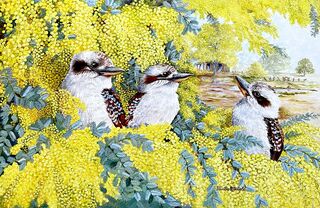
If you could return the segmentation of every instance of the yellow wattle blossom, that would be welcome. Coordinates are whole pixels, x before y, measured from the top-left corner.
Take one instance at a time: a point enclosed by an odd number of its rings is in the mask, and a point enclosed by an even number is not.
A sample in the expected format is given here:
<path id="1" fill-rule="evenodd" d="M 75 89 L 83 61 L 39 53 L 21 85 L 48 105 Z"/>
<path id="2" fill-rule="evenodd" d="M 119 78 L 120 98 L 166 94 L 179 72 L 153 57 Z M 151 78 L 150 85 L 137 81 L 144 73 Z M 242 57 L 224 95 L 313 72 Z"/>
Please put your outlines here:
<path id="1" fill-rule="evenodd" d="M 80 99 L 76 97 L 74 97 L 67 91 L 63 89 L 59 89 L 59 90 L 53 92 L 49 98 L 47 99 L 48 105 L 47 109 L 44 110 L 49 112 L 48 113 L 53 117 L 57 114 L 56 113 L 60 112 L 66 115 L 70 115 L 72 119 L 71 122 L 72 123 L 77 121 L 80 120 L 79 113 L 80 110 L 84 111 L 86 107 L 84 103 L 82 103 Z"/>
<path id="2" fill-rule="evenodd" d="M 243 152 L 235 154 L 236 159 L 243 164 L 243 171 L 247 171 L 250 175 L 249 179 L 245 183 L 252 186 L 256 189 L 257 193 L 253 193 L 242 191 L 235 191 L 221 190 L 220 192 L 223 203 L 223 207 L 255 207 L 254 202 L 254 195 L 259 194 L 267 200 L 270 207 L 290 207 L 295 206 L 299 207 L 302 206 L 306 207 L 319 206 L 320 202 L 318 197 L 312 193 L 319 191 L 319 171 L 313 165 L 308 165 L 304 162 L 302 162 L 306 172 L 306 174 L 295 174 L 292 178 L 282 170 L 281 163 L 272 161 L 262 155 L 247 155 Z M 237 180 L 231 180 L 231 168 L 224 162 L 215 160 L 214 163 L 210 163 L 218 174 L 217 179 L 219 187 L 224 188 L 237 187 Z M 308 174 L 318 174 L 314 176 Z"/>
<path id="3" fill-rule="evenodd" d="M 80 197 L 74 195 L 73 189 L 78 190 L 76 193 L 86 190 L 90 193 L 95 193 L 96 198 L 90 198 L 88 194 L 82 195 L 83 199 L 76 202 L 79 206 L 91 202 L 102 201 L 103 197 L 101 192 L 96 192 L 101 182 L 100 174 L 103 168 L 100 163 L 100 159 L 95 156 L 98 150 L 97 139 L 91 135 L 88 129 L 75 131 L 69 139 L 62 138 L 53 127 L 49 127 L 41 132 L 50 139 L 51 145 L 50 149 L 45 149 L 38 155 L 34 156 L 34 162 L 28 164 L 24 171 L 18 171 L 16 165 L 6 168 L 4 175 L 0 177 L 0 196 L 4 196 L 3 207 L 10 207 L 15 204 L 26 206 L 27 202 L 37 196 L 40 202 L 47 201 L 49 205 L 67 205 L 70 201 L 74 202 L 72 197 Z M 197 170 L 193 177 L 196 183 L 194 190 L 197 196 L 194 200 L 187 193 L 188 188 L 185 184 L 185 174 L 181 172 L 181 165 L 178 161 L 181 152 L 185 149 L 192 153 L 191 145 L 186 142 L 181 142 L 177 136 L 171 131 L 171 125 L 151 125 L 133 129 L 121 129 L 115 128 L 106 136 L 110 138 L 119 134 L 125 134 L 130 132 L 136 134 L 142 134 L 153 142 L 154 151 L 149 153 L 145 152 L 130 145 L 125 145 L 124 150 L 132 160 L 136 168 L 158 178 L 157 183 L 163 194 L 167 192 L 185 204 L 189 203 L 194 207 L 202 207 L 205 199 L 209 182 L 207 178 L 202 178 L 202 167 L 197 161 L 195 165 Z M 281 167 L 281 163 L 272 161 L 262 155 L 247 155 L 243 152 L 235 153 L 235 158 L 244 165 L 242 171 L 250 172 L 250 177 L 245 183 L 252 186 L 268 201 L 271 207 L 308 206 L 320 206 L 320 201 L 314 193 L 318 191 L 320 186 L 319 170 L 298 158 L 299 166 L 304 167 L 305 173 L 295 175 L 291 178 Z M 192 141 L 201 146 L 207 146 L 213 157 L 207 160 L 207 164 L 213 167 L 217 175 L 218 186 L 223 202 L 223 207 L 254 207 L 253 199 L 256 194 L 243 191 L 229 191 L 230 187 L 237 187 L 237 180 L 231 180 L 231 173 L 232 169 L 229 163 L 222 160 L 222 154 L 214 152 L 217 141 L 202 136 L 195 132 Z M 310 147 L 315 151 L 320 151 L 320 144 L 313 139 L 311 135 L 306 134 L 292 139 L 287 143 L 298 145 L 303 141 L 305 145 Z M 21 138 L 19 144 L 12 150 L 16 153 L 24 145 L 33 146 L 40 132 L 33 133 L 29 131 L 25 136 Z M 113 176 L 111 176 L 105 186 L 111 196 L 118 197 L 117 189 L 112 185 Z M 79 178 L 85 180 L 81 186 L 77 187 L 72 186 Z M 12 184 L 21 184 L 25 187 L 33 186 L 26 190 Z M 56 193 L 52 190 L 61 190 L 65 190 L 68 197 L 62 193 Z M 74 175 L 73 171 L 80 171 L 80 175 Z M 96 177 L 95 181 L 87 182 L 94 176 Z M 97 193 L 102 197 L 98 201 Z M 46 180 L 42 178 L 45 173 Z M 96 172 L 90 172 L 93 168 Z M 68 186 L 66 190 L 63 185 Z M 291 128 L 298 128 L 296 125 Z"/>
<path id="4" fill-rule="evenodd" d="M 149 66 L 159 63 L 169 63 L 164 54 L 165 44 L 173 39 L 178 50 L 186 49 L 186 45 L 181 35 L 182 26 L 177 19 L 177 13 L 173 9 L 153 7 L 138 1 L 123 7 L 120 14 L 114 15 L 109 13 L 102 15 L 93 7 L 89 7 L 84 1 L 74 0 L 67 0 L 62 2 L 56 1 L 51 2 L 43 1 L 36 3 L 28 1 L 4 1 L 0 3 L 0 11 L 6 23 L 4 32 L 10 32 L 14 26 L 14 33 L 7 39 L 0 39 L 0 51 L 1 67 L 10 67 L 13 71 L 13 75 L 21 86 L 28 84 L 45 88 L 51 96 L 59 89 L 62 81 L 69 69 L 69 64 L 73 55 L 84 50 L 100 50 L 109 55 L 115 65 L 127 69 L 128 63 L 132 58 L 136 59 L 136 63 L 144 70 Z M 121 90 L 122 75 L 119 75 L 114 85 L 120 92 L 120 96 L 125 108 L 128 101 L 135 92 L 125 90 Z M 183 60 L 179 61 L 184 67 L 187 60 L 183 55 Z M 66 104 L 74 103 L 70 97 L 65 100 Z M 61 104 L 52 102 L 54 109 Z M 156 37 L 151 34 L 151 30 L 155 31 Z M 70 108 L 79 106 L 71 104 Z M 97 3 L 102 4 L 103 0 Z"/>
<path id="5" fill-rule="evenodd" d="M 212 132 L 218 133 L 219 131 L 221 139 L 222 138 L 227 137 L 233 138 L 235 132 L 240 130 L 243 128 L 239 126 L 232 126 L 232 121 L 231 123 L 232 117 L 232 108 L 228 108 L 226 109 L 222 108 L 218 108 L 211 111 L 203 118 L 203 121 L 206 127 L 206 129 Z M 205 144 L 202 145 L 206 146 Z"/>
<path id="6" fill-rule="evenodd" d="M 206 127 L 210 129 L 215 128 L 221 128 L 229 126 L 231 126 L 232 112 L 232 108 L 225 109 L 223 108 L 218 108 L 211 111 L 203 118 L 203 122 L 205 123 Z"/>
<path id="7" fill-rule="evenodd" d="M 152 65 L 159 63 L 163 63 L 167 62 L 164 52 L 165 44 L 172 40 L 179 39 L 182 25 L 178 23 L 176 17 L 177 13 L 171 9 L 163 8 L 154 8 L 140 2 L 135 2 L 130 5 L 126 5 L 121 9 L 121 13 L 117 15 L 113 15 L 108 13 L 100 17 L 104 24 L 101 25 L 101 33 L 105 35 L 101 42 L 101 46 L 111 58 L 115 65 L 125 68 L 128 66 L 128 62 L 132 58 L 136 58 L 136 62 L 140 65 L 143 70 Z M 151 29 L 155 31 L 157 37 L 151 36 Z M 122 29 L 126 27 L 126 31 Z"/>
<path id="8" fill-rule="evenodd" d="M 294 131 L 297 135 L 291 138 L 286 141 L 287 143 L 301 146 L 305 146 L 316 152 L 320 152 L 320 142 L 316 142 L 314 141 L 319 141 L 320 135 L 320 128 L 312 126 L 312 125 L 305 123 L 298 123 L 288 127 L 284 127 L 284 131 L 289 133 Z"/>
<path id="9" fill-rule="evenodd" d="M 103 182 L 100 176 L 103 168 L 100 164 L 100 159 L 96 155 L 99 148 L 97 143 L 97 138 L 92 135 L 89 129 L 74 131 L 72 135 L 68 139 L 62 138 L 52 126 L 41 132 L 50 139 L 50 148 L 45 148 L 38 154 L 34 154 L 34 162 L 29 162 L 23 171 L 19 171 L 19 167 L 16 163 L 5 169 L 4 173 L 0 178 L 0 207 L 13 207 L 17 205 L 23 207 L 29 207 L 30 202 L 34 199 L 38 200 L 39 204 L 46 203 L 51 207 L 95 207 L 105 201 L 104 195 L 100 190 L 100 186 Z M 37 133 L 33 134 L 29 134 L 21 138 L 23 142 L 16 146 L 27 145 L 34 145 Z"/>
<path id="10" fill-rule="evenodd" d="M 3 84 L 1 82 L 0 84 L 0 107 L 1 107 L 6 103 L 5 100 L 6 102 L 5 93 L 5 88 Z"/>
<path id="11" fill-rule="evenodd" d="M 194 138 L 191 140 L 201 146 L 207 146 L 213 158 L 208 159 L 207 163 L 214 168 L 217 175 L 218 186 L 223 203 L 222 207 L 255 207 L 254 200 L 255 194 L 259 194 L 266 199 L 271 207 L 316 206 L 320 206 L 320 200 L 314 193 L 319 190 L 320 180 L 319 169 L 316 169 L 312 164 L 308 164 L 301 159 L 296 159 L 306 172 L 302 174 L 297 174 L 292 177 L 282 170 L 281 163 L 272 161 L 267 158 L 263 155 L 248 155 L 242 151 L 235 154 L 235 158 L 244 165 L 242 171 L 250 172 L 250 176 L 246 183 L 256 189 L 257 193 L 252 193 L 244 191 L 229 191 L 230 188 L 238 186 L 238 177 L 233 181 L 231 177 L 232 169 L 229 163 L 222 160 L 222 152 L 218 153 L 214 151 L 217 141 L 204 137 L 194 131 Z M 109 137 L 117 135 L 119 133 L 126 133 L 130 132 L 144 135 L 154 143 L 154 151 L 149 153 L 145 152 L 128 144 L 124 148 L 125 152 L 129 155 L 134 164 L 140 171 L 144 171 L 158 178 L 157 183 L 159 187 L 164 193 L 168 192 L 177 199 L 184 203 L 191 203 L 192 207 L 203 207 L 203 202 L 206 196 L 206 192 L 209 182 L 207 178 L 202 178 L 202 170 L 200 164 L 196 163 L 197 170 L 194 178 L 197 184 L 194 190 L 197 196 L 194 200 L 187 193 L 187 187 L 184 183 L 184 175 L 180 172 L 181 166 L 178 162 L 181 152 L 185 149 L 192 153 L 190 145 L 186 142 L 180 142 L 178 137 L 170 131 L 170 125 L 157 125 L 153 126 L 144 126 L 137 129 L 115 129 L 110 133 Z M 311 137 L 304 135 L 305 146 L 310 146 L 315 152 L 320 150 L 320 144 Z M 229 110 L 218 109 L 209 114 L 210 117 L 222 115 L 228 116 Z M 296 145 L 301 145 L 299 139 L 296 138 L 287 142 Z M 239 129 L 232 129 L 232 134 Z"/>
<path id="12" fill-rule="evenodd" d="M 185 175 L 181 171 L 181 166 L 178 161 L 180 157 L 180 153 L 186 148 L 191 153 L 191 148 L 188 143 L 180 142 L 178 137 L 174 133 L 170 132 L 171 126 L 169 125 L 154 125 L 150 126 L 143 126 L 137 129 L 124 129 L 112 131 L 109 136 L 116 135 L 120 133 L 127 133 L 131 132 L 137 134 L 141 134 L 153 142 L 154 151 L 150 152 L 143 152 L 139 149 L 127 144 L 124 148 L 124 150 L 132 160 L 136 168 L 143 172 L 148 172 L 150 176 L 155 176 L 158 178 L 157 183 L 163 193 L 167 192 L 185 204 L 188 204 L 192 202 L 192 198 L 187 193 L 188 187 L 184 184 L 185 180 Z M 202 180 L 200 175 L 195 176 L 200 180 Z M 203 190 L 203 194 L 205 194 L 205 190 Z"/>
<path id="13" fill-rule="evenodd" d="M 11 105 L 11 109 L 12 113 L 17 114 L 22 125 L 26 130 L 31 125 L 41 118 L 46 117 L 54 117 L 58 112 L 62 113 L 66 115 L 70 115 L 72 118 L 71 122 L 74 123 L 80 119 L 79 114 L 79 110 L 85 110 L 85 105 L 81 102 L 79 98 L 74 97 L 67 91 L 62 89 L 58 89 L 60 90 L 50 92 L 50 95 L 46 101 L 48 105 L 43 109 L 39 110 L 35 109 L 27 109 L 20 106 Z"/>
<path id="14" fill-rule="evenodd" d="M 54 117 L 58 111 L 72 116 L 72 122 L 79 120 L 78 111 L 86 107 L 78 100 L 59 87 L 69 68 L 69 64 L 73 54 L 86 50 L 97 50 L 105 52 L 113 61 L 115 65 L 128 69 L 128 62 L 133 58 L 143 71 L 151 65 L 158 63 L 169 63 L 164 54 L 165 43 L 173 40 L 178 51 L 183 50 L 182 59 L 177 62 L 177 68 L 182 71 L 195 72 L 188 62 L 191 58 L 192 44 L 180 34 L 184 26 L 177 21 L 178 13 L 170 8 L 150 6 L 147 1 L 135 1 L 121 8 L 121 13 L 113 15 L 108 12 L 102 16 L 100 9 L 103 0 L 99 0 L 96 7 L 91 7 L 81 0 L 48 1 L 16 0 L 2 0 L 0 4 L 0 32 L 8 37 L 0 36 L 0 68 L 10 67 L 21 88 L 28 84 L 45 88 L 49 95 L 46 107 L 40 111 L 27 109 L 17 106 L 11 105 L 11 112 L 18 115 L 20 121 L 26 132 L 24 136 L 18 139 L 18 143 L 11 149 L 11 153 L 15 154 L 35 145 L 41 133 L 50 140 L 50 148 L 44 147 L 39 154 L 34 154 L 34 162 L 28 162 L 24 170 L 20 171 L 16 163 L 4 169 L 4 173 L 0 178 L 0 207 L 29 207 L 31 201 L 37 199 L 39 204 L 46 203 L 51 207 L 94 207 L 106 201 L 104 194 L 100 190 L 100 186 L 103 182 L 100 174 L 104 171 L 99 159 L 96 155 L 99 149 L 97 142 L 102 140 L 94 137 L 88 129 L 77 130 L 67 139 L 52 125 L 40 132 L 29 130 L 30 125 L 42 117 Z M 254 207 L 254 195 L 259 194 L 269 202 L 270 207 L 320 207 L 320 177 L 319 170 L 299 158 L 295 159 L 306 172 L 291 177 L 281 169 L 281 163 L 274 162 L 262 155 L 247 155 L 243 152 L 235 153 L 235 158 L 243 164 L 243 170 L 252 174 L 246 183 L 256 188 L 257 193 L 223 190 L 237 186 L 238 181 L 230 179 L 232 169 L 229 163 L 222 160 L 222 153 L 213 151 L 218 141 L 205 137 L 195 130 L 190 142 L 182 142 L 171 130 L 171 125 L 147 125 L 136 129 L 121 129 L 115 128 L 104 136 L 111 137 L 123 133 L 142 134 L 153 142 L 154 151 L 149 153 L 143 151 L 130 145 L 125 145 L 124 150 L 138 170 L 158 178 L 157 183 L 163 193 L 168 193 L 184 204 L 190 204 L 194 207 L 202 207 L 207 195 L 208 178 L 202 178 L 202 168 L 189 143 L 194 142 L 200 147 L 207 146 L 212 157 L 206 163 L 214 168 L 223 203 L 221 207 Z M 226 23 L 233 22 L 233 24 L 218 27 L 230 37 L 237 36 L 232 41 L 220 40 L 221 50 L 231 49 L 227 52 L 217 51 L 215 59 L 233 65 L 235 61 L 233 54 L 227 53 L 239 49 L 239 42 L 248 39 L 252 50 L 260 52 L 261 47 L 271 51 L 269 43 L 261 34 L 266 33 L 276 36 L 275 27 L 264 25 L 256 25 L 255 20 L 270 21 L 270 8 L 283 14 L 287 13 L 291 21 L 297 20 L 301 25 L 309 25 L 310 2 L 319 10 L 318 1 L 300 1 L 288 0 L 281 2 L 263 0 L 259 1 L 230 1 L 227 7 L 224 1 L 188 1 L 190 8 L 197 8 L 201 15 L 209 13 L 223 18 Z M 216 133 L 219 127 L 221 136 L 230 136 L 240 128 L 231 126 L 231 109 L 218 108 L 208 113 L 203 120 L 207 132 Z M 201 109 L 196 101 L 199 80 L 194 78 L 182 83 L 179 88 L 181 114 L 186 118 L 196 119 L 193 111 Z M 319 136 L 320 130 L 302 122 L 291 127 L 285 128 L 285 132 L 295 131 L 300 134 L 286 141 L 289 144 L 306 146 L 315 151 L 320 152 L 320 143 L 313 138 Z M 195 157 L 196 172 L 192 177 L 195 181 L 194 191 L 197 197 L 193 198 L 187 194 L 188 187 L 185 183 L 186 172 L 181 172 L 180 155 L 184 149 Z M 120 74 L 113 84 L 119 92 L 125 107 L 127 102 L 135 92 L 120 88 L 125 81 L 124 76 Z M 112 186 L 113 174 L 105 184 L 109 196 L 119 197 L 117 187 Z M 208 26 L 201 37 L 210 37 L 206 32 L 213 30 Z M 3 95 L 3 85 L 0 85 L 0 95 Z"/>
<path id="15" fill-rule="evenodd" d="M 99 40 L 103 49 L 111 58 L 115 65 L 126 69 L 129 67 L 128 62 L 133 58 L 134 58 L 143 71 L 150 66 L 160 63 L 168 63 L 168 61 L 164 54 L 165 44 L 173 39 L 178 51 L 179 50 L 184 49 L 185 45 L 180 33 L 183 27 L 177 20 L 177 13 L 171 9 L 148 6 L 141 1 L 137 1 L 123 7 L 120 14 L 114 15 L 108 13 L 100 17 L 102 22 L 100 30 L 101 38 Z M 130 99 L 135 93 L 134 91 L 120 88 L 124 80 L 123 75 L 119 75 L 114 83 L 115 88 L 118 90 L 121 100 L 125 109 L 127 109 L 127 104 Z M 156 38 L 150 33 L 154 31 L 156 35 Z M 182 62 L 180 66 L 184 66 Z M 185 56 L 183 60 L 186 61 Z"/>
<path id="16" fill-rule="evenodd" d="M 218 29 L 222 28 L 221 33 L 229 36 L 232 32 L 232 36 L 230 40 L 230 47 L 234 46 L 241 50 L 241 43 L 244 41 L 248 41 L 250 45 L 250 49 L 258 53 L 261 53 L 261 48 L 268 52 L 272 52 L 274 49 L 270 46 L 269 42 L 266 38 L 265 33 L 266 33 L 275 38 L 278 36 L 276 28 L 271 22 L 272 15 L 276 12 L 286 16 L 292 24 L 296 22 L 300 25 L 305 27 L 310 24 L 310 18 L 309 14 L 311 5 L 315 7 L 317 11 L 320 11 L 320 4 L 318 0 L 287 0 L 281 1 L 259 0 L 255 1 L 239 0 L 231 0 L 227 2 L 222 0 L 216 1 L 186 0 L 185 1 L 190 9 L 194 9 L 199 13 L 201 17 L 205 17 L 207 14 L 211 14 L 215 18 L 219 19 L 222 26 L 215 27 Z M 226 54 L 222 51 L 226 48 L 223 46 L 218 50 L 218 54 Z M 229 64 L 230 60 L 222 59 L 223 63 Z M 205 54 L 200 54 L 201 58 L 205 57 Z M 229 56 L 229 58 L 234 59 L 234 55 Z M 258 20 L 263 24 L 256 24 Z M 203 39 L 203 34 L 198 37 Z M 210 41 L 210 36 L 207 36 L 208 40 Z M 218 55 L 218 60 L 221 61 Z M 233 62 L 231 61 L 231 66 Z"/>
<path id="17" fill-rule="evenodd" d="M 199 111 L 200 107 L 198 103 L 196 102 L 199 91 L 198 85 L 200 81 L 199 80 L 198 78 L 189 78 L 189 79 L 185 81 L 180 83 L 178 90 L 179 99 L 180 105 L 180 111 L 182 115 L 186 118 L 190 118 L 194 120 L 195 119 L 194 112 L 195 111 Z"/>
<path id="18" fill-rule="evenodd" d="M 27 109 L 20 106 L 12 105 L 11 106 L 11 111 L 13 114 L 17 114 L 22 126 L 24 129 L 28 129 L 29 126 L 34 123 L 41 118 L 46 115 L 43 110 L 40 111 L 36 109 Z"/>

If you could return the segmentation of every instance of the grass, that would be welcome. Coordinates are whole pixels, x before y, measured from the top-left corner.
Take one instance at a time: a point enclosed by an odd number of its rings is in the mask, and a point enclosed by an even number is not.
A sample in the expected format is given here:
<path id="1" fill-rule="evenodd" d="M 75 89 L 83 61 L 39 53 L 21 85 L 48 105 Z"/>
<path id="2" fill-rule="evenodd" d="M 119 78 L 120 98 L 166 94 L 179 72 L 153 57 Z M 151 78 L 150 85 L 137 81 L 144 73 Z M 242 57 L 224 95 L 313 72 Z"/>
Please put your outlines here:
<path id="1" fill-rule="evenodd" d="M 282 93 L 278 93 L 280 97 L 288 96 L 291 95 L 304 94 L 308 94 L 308 92 L 280 92 Z"/>

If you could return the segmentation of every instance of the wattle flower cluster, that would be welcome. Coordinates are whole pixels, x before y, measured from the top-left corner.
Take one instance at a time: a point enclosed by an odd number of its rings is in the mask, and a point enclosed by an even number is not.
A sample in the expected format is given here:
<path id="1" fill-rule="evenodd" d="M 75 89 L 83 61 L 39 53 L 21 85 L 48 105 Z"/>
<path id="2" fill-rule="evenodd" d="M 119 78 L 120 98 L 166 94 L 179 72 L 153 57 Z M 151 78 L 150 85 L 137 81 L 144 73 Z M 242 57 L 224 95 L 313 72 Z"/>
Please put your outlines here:
<path id="1" fill-rule="evenodd" d="M 48 139 L 49 145 L 41 144 L 41 151 L 33 155 L 23 168 L 19 167 L 17 160 L 4 168 L 4 173 L 0 177 L 0 207 L 29 207 L 31 201 L 37 200 L 38 204 L 46 203 L 51 207 L 96 207 L 108 202 L 105 194 L 120 199 L 119 184 L 112 183 L 116 175 L 111 175 L 107 181 L 103 181 L 101 174 L 104 169 L 101 158 L 96 155 L 100 149 L 97 143 L 121 134 L 142 134 L 153 143 L 153 151 L 145 152 L 131 144 L 124 145 L 123 150 L 130 158 L 135 168 L 157 178 L 156 183 L 163 194 L 169 194 L 183 204 L 189 204 L 193 207 L 203 207 L 208 197 L 208 188 L 211 182 L 207 176 L 203 177 L 203 165 L 198 157 L 200 153 L 194 151 L 193 145 L 207 148 L 212 157 L 206 158 L 206 164 L 212 168 L 216 174 L 217 188 L 223 202 L 222 207 L 255 207 L 254 198 L 257 193 L 268 201 L 270 207 L 320 207 L 320 187 L 320 169 L 298 157 L 294 159 L 304 169 L 304 173 L 295 174 L 291 177 L 282 168 L 281 163 L 274 162 L 261 155 L 247 155 L 242 151 L 235 152 L 234 157 L 243 165 L 242 170 L 249 173 L 250 177 L 246 179 L 246 183 L 254 187 L 256 192 L 230 189 L 238 186 L 239 175 L 232 179 L 231 175 L 233 170 L 229 161 L 224 160 L 222 151 L 215 151 L 219 141 L 225 137 L 231 137 L 240 127 L 231 127 L 231 110 L 219 108 L 211 111 L 200 120 L 203 124 L 202 132 L 194 127 L 190 132 L 191 139 L 182 141 L 169 124 L 144 126 L 134 129 L 126 128 L 122 129 L 114 128 L 99 139 L 90 129 L 74 129 L 68 137 L 64 136 L 67 132 L 52 124 L 38 131 L 29 127 L 42 118 L 52 118 L 58 113 L 70 115 L 73 123 L 79 120 L 78 110 L 85 109 L 84 103 L 59 87 L 68 70 L 70 61 L 74 54 L 84 50 L 99 50 L 109 55 L 115 64 L 128 70 L 131 59 L 144 70 L 151 65 L 158 63 L 170 63 L 165 54 L 166 43 L 173 40 L 177 50 L 188 52 L 176 63 L 179 70 L 194 72 L 188 63 L 190 47 L 181 34 L 183 27 L 178 20 L 178 12 L 171 8 L 150 6 L 150 1 L 135 1 L 122 7 L 120 14 L 101 13 L 101 5 L 106 1 L 100 0 L 91 6 L 81 0 L 48 1 L 40 0 L 20 0 L 8 1 L 0 1 L 0 69 L 10 67 L 20 87 L 28 85 L 39 86 L 45 89 L 49 96 L 46 100 L 46 106 L 40 110 L 26 108 L 21 105 L 10 104 L 10 112 L 18 117 L 18 121 L 26 132 L 9 151 L 13 157 L 38 144 L 39 139 L 44 137 Z M 202 107 L 197 101 L 198 80 L 194 78 L 181 84 L 179 90 L 182 117 L 196 121 L 200 118 L 195 115 Z M 304 123 L 298 123 L 284 129 L 286 133 L 297 132 L 286 143 L 305 146 L 316 152 L 320 152 L 320 143 L 315 139 L 320 137 L 320 130 Z M 182 154 L 185 150 L 193 158 L 194 174 L 190 174 L 196 185 L 191 186 L 186 177 L 189 171 L 182 167 Z M 121 75 L 113 82 L 125 104 L 136 91 L 123 88 L 121 84 L 126 82 L 125 77 Z M 0 107 L 7 102 L 4 86 L 0 83 Z M 263 40 L 259 42 L 251 35 L 246 33 L 242 36 L 252 38 L 258 48 L 267 44 Z M 220 11 L 222 17 L 225 13 L 238 15 L 215 6 L 213 11 Z M 214 139 L 204 135 L 203 130 L 213 135 L 219 133 L 219 138 Z M 8 135 L 7 131 L 0 131 L 0 141 Z M 262 0 L 260 7 L 265 8 L 268 4 Z M 264 31 L 274 32 L 273 28 L 264 28 Z M 242 3 L 248 8 L 253 6 L 246 2 Z M 190 188 L 194 192 L 195 198 L 190 195 Z M 267 17 L 264 12 L 259 18 Z M 9 123 L 3 129 L 11 127 Z M 239 6 L 234 2 L 235 9 Z M 234 27 L 241 27 L 240 23 Z M 275 4 L 272 8 L 278 8 Z M 237 35 L 241 35 L 237 29 Z"/>
<path id="2" fill-rule="evenodd" d="M 103 169 L 100 163 L 100 159 L 95 155 L 99 147 L 97 144 L 97 138 L 92 135 L 89 129 L 75 131 L 67 140 L 60 135 L 55 127 L 51 126 L 41 132 L 50 139 L 50 148 L 45 148 L 38 154 L 34 155 L 34 162 L 29 162 L 23 171 L 19 171 L 19 167 L 16 163 L 5 169 L 4 173 L 0 178 L 1 187 L 0 190 L 0 207 L 13 207 L 17 205 L 24 207 L 29 207 L 31 201 L 36 199 L 39 204 L 45 203 L 51 207 L 95 207 L 105 201 L 104 195 L 100 190 L 100 184 L 104 183 L 100 175 Z M 20 138 L 19 142 L 11 152 L 15 153 L 26 147 L 33 146 L 38 138 L 39 132 L 33 132 L 30 130 L 24 137 Z"/>

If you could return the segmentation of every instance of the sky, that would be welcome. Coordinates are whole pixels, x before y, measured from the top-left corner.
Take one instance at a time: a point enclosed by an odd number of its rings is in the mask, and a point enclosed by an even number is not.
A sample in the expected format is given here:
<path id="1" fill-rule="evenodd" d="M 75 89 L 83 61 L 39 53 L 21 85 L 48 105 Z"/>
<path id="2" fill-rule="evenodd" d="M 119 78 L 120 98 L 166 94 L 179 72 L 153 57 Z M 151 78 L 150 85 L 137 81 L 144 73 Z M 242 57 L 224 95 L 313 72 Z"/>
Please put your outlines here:
<path id="1" fill-rule="evenodd" d="M 310 27 L 302 28 L 297 24 L 291 25 L 288 20 L 284 17 L 277 13 L 272 16 L 272 23 L 276 26 L 278 30 L 279 38 L 275 39 L 269 38 L 270 42 L 282 48 L 286 48 L 286 53 L 290 56 L 291 60 L 291 68 L 292 72 L 293 72 L 299 60 L 303 58 L 309 58 L 313 64 L 317 74 L 320 74 L 320 34 L 315 37 L 311 36 Z M 238 53 L 239 62 L 235 69 L 239 70 L 247 68 L 252 63 L 258 60 L 259 56 L 256 54 L 249 52 L 248 47 L 248 43 L 244 42 L 242 51 Z"/>

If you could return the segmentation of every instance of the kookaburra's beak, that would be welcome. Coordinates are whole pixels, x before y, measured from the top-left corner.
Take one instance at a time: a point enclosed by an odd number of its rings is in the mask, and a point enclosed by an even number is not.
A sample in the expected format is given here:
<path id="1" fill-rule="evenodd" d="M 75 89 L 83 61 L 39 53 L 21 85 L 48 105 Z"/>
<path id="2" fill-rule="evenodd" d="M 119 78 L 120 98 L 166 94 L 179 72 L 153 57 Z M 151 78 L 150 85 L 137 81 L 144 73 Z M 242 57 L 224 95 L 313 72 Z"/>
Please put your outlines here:
<path id="1" fill-rule="evenodd" d="M 106 68 L 98 69 L 97 71 L 99 75 L 104 76 L 113 76 L 124 72 L 124 70 L 120 68 L 114 67 L 104 67 Z"/>
<path id="2" fill-rule="evenodd" d="M 193 74 L 185 73 L 176 73 L 178 74 L 173 74 L 173 76 L 168 78 L 167 79 L 171 81 L 178 82 L 178 83 L 189 78 L 191 76 L 193 76 Z"/>
<path id="3" fill-rule="evenodd" d="M 237 82 L 237 84 L 241 92 L 245 97 L 250 95 L 249 90 L 249 88 L 250 84 L 245 80 L 239 76 L 236 76 L 235 78 Z"/>

